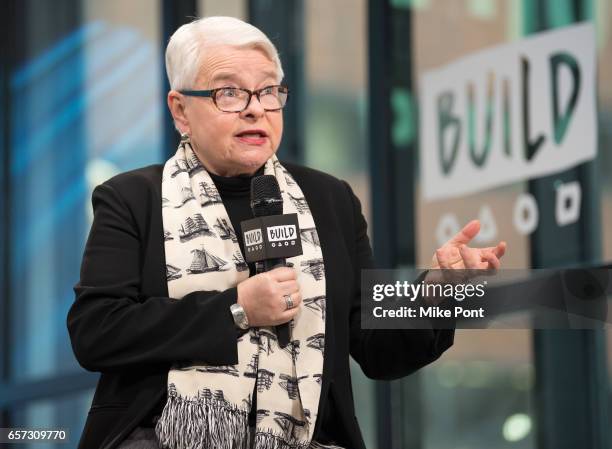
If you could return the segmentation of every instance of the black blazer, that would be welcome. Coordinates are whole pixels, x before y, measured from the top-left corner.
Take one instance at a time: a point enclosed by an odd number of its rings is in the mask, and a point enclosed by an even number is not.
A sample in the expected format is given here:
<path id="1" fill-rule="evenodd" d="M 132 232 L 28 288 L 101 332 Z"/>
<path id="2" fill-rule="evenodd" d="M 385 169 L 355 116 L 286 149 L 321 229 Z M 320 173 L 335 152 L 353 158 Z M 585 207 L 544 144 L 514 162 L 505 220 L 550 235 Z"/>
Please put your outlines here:
<path id="1" fill-rule="evenodd" d="M 68 314 L 67 323 L 73 349 L 78 361 L 85 369 L 101 373 L 78 449 L 114 448 L 130 434 L 165 396 L 168 370 L 173 362 L 181 360 L 201 360 L 213 365 L 237 364 L 237 333 L 228 307 L 236 300 L 236 288 L 220 292 L 202 291 L 192 292 L 179 301 L 168 299 L 165 263 L 161 204 L 161 185 L 162 165 L 153 165 L 118 175 L 95 188 L 92 197 L 94 219 L 84 253 L 79 282 L 74 287 L 76 299 Z M 422 330 L 362 330 L 360 324 L 360 269 L 372 267 L 372 254 L 359 201 L 346 182 L 312 169 L 284 163 L 305 194 L 317 227 L 326 269 L 326 335 L 322 389 L 315 436 L 320 432 L 321 422 L 329 420 L 325 408 L 331 403 L 335 412 L 333 428 L 324 431 L 346 448 L 365 448 L 355 415 L 349 365 L 349 353 L 358 362 L 366 375 L 374 379 L 395 379 L 405 376 L 438 358 L 453 343 L 454 331 Z"/>

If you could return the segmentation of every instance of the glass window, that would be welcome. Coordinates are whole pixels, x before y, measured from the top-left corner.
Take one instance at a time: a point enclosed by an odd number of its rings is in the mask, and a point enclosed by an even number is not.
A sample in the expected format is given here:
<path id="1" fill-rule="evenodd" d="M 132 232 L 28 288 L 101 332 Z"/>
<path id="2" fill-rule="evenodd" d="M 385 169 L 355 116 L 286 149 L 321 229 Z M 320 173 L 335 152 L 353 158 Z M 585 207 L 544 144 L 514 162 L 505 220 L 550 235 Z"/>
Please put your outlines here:
<path id="1" fill-rule="evenodd" d="M 32 401 L 15 408 L 12 413 L 12 427 L 46 430 L 65 430 L 68 434 L 68 443 L 50 442 L 25 443 L 19 444 L 19 448 L 28 449 L 37 449 L 41 448 L 58 449 L 69 447 L 77 447 L 85 422 L 94 392 L 93 390 L 87 390 L 80 393 L 65 397 Z"/>
<path id="2" fill-rule="evenodd" d="M 429 449 L 529 448 L 535 447 L 533 413 L 530 402 L 533 374 L 531 347 L 531 330 L 463 330 L 457 332 L 454 346 L 432 365 L 422 370 L 423 396 L 424 447 Z M 423 2 L 413 2 L 413 38 L 414 71 L 416 79 L 425 72 L 487 47 L 505 43 L 520 37 L 524 12 L 519 1 L 484 0 L 448 3 L 442 0 L 431 0 Z M 530 263 L 529 238 L 518 233 L 513 224 L 513 208 L 517 197 L 527 189 L 526 183 L 517 183 L 453 199 L 426 202 L 417 192 L 417 219 L 418 266 L 429 267 L 433 252 L 472 218 L 481 219 L 481 238 L 473 243 L 477 246 L 488 246 L 500 240 L 507 241 L 509 250 L 503 261 L 506 268 L 528 268 Z"/>
<path id="3" fill-rule="evenodd" d="M 200 16 L 226 16 L 235 17 L 244 20 L 248 20 L 248 8 L 246 0 L 198 0 L 198 12 Z"/>
<path id="4" fill-rule="evenodd" d="M 10 262 L 12 351 L 10 375 L 23 381 L 77 369 L 66 330 L 66 313 L 74 300 L 73 286 L 77 281 L 82 254 L 91 219 L 91 190 L 116 173 L 162 161 L 162 113 L 163 103 L 158 9 L 146 0 L 123 2 L 116 0 L 101 2 L 90 0 L 73 6 L 79 13 L 71 27 L 32 5 L 26 18 L 25 39 L 33 44 L 23 63 L 10 75 L 12 124 L 10 182 L 12 186 L 10 232 L 14 245 Z M 56 39 L 49 39 L 47 31 L 55 26 L 60 30 Z M 45 27 L 37 27 L 36 19 L 45 16 Z"/>
<path id="5" fill-rule="evenodd" d="M 329 173 L 347 181 L 361 201 L 365 217 L 370 223 L 370 194 L 367 134 L 367 2 L 363 0 L 340 0 L 331 2 L 324 0 L 309 0 L 304 2 L 305 62 L 305 104 L 299 106 L 293 103 L 289 106 L 304 108 L 305 126 L 305 148 L 304 161 L 307 166 Z M 356 411 L 365 442 L 367 447 L 376 447 L 376 408 L 375 383 L 364 376 L 358 365 L 352 361 L 351 371 Z"/>

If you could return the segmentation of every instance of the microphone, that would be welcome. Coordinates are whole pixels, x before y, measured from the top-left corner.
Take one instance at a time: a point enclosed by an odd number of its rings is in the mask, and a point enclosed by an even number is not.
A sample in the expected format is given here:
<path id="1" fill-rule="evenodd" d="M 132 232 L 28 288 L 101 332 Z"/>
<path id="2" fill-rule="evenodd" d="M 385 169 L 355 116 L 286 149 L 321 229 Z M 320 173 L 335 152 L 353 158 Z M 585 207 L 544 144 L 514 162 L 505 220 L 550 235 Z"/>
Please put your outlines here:
<path id="1" fill-rule="evenodd" d="M 245 255 L 246 262 L 263 262 L 263 271 L 269 271 L 277 267 L 286 266 L 286 259 L 302 254 L 301 241 L 297 214 L 283 214 L 283 201 L 277 179 L 272 175 L 261 175 L 253 178 L 251 182 L 251 207 L 254 219 L 243 221 L 241 227 L 244 239 Z M 275 327 L 279 345 L 282 348 L 286 347 L 290 340 L 290 327 L 288 322 Z"/>

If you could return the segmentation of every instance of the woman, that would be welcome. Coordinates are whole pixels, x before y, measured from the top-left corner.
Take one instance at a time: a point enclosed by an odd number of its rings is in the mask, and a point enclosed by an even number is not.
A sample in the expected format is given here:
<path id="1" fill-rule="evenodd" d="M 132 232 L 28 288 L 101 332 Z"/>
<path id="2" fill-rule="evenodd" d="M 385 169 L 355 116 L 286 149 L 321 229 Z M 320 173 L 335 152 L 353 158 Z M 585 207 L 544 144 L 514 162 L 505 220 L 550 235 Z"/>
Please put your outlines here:
<path id="1" fill-rule="evenodd" d="M 439 357 L 452 344 L 453 331 L 424 330 L 402 331 L 364 331 L 360 325 L 360 270 L 372 266 L 371 251 L 359 202 L 347 184 L 321 172 L 292 164 L 280 163 L 275 156 L 283 131 L 282 109 L 289 93 L 280 83 L 284 75 L 276 49 L 266 36 L 255 27 L 233 18 L 213 17 L 197 20 L 178 29 L 167 44 L 166 66 L 171 88 L 167 102 L 182 140 L 176 154 L 163 165 L 154 165 L 119 175 L 98 186 L 93 193 L 94 220 L 84 254 L 80 282 L 75 286 L 76 300 L 68 314 L 68 326 L 75 355 L 85 369 L 102 372 L 79 446 L 83 448 L 226 448 L 254 448 L 364 447 L 355 416 L 349 369 L 349 353 L 360 364 L 366 375 L 377 380 L 403 377 Z M 249 202 L 250 178 L 264 173 L 276 177 L 284 200 L 283 212 L 298 214 L 304 255 L 289 259 L 293 265 L 261 273 L 245 261 L 239 222 L 252 217 Z M 477 250 L 465 246 L 478 231 L 478 222 L 472 222 L 455 238 L 436 252 L 431 266 L 447 268 L 497 268 L 505 246 Z M 272 326 L 291 322 L 292 338 L 288 346 L 280 348 Z"/>

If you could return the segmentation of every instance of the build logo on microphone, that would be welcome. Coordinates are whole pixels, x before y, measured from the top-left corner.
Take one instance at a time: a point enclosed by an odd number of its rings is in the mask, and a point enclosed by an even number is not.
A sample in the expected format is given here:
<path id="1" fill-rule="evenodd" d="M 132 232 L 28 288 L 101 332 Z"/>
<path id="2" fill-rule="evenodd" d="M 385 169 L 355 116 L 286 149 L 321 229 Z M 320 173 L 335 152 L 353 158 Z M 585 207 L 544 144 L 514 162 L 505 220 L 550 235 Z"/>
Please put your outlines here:
<path id="1" fill-rule="evenodd" d="M 268 240 L 272 247 L 280 246 L 282 245 L 287 246 L 296 244 L 297 234 L 296 225 L 281 225 L 279 226 L 272 226 L 267 228 L 267 232 Z"/>
<path id="2" fill-rule="evenodd" d="M 263 249 L 263 237 L 262 232 L 260 228 L 248 231 L 244 233 L 244 240 L 246 248 L 248 252 L 256 250 L 260 250 Z"/>
<path id="3" fill-rule="evenodd" d="M 245 253 L 245 258 L 247 262 L 255 262 L 268 259 L 293 257 L 302 254 L 301 237 L 297 214 L 291 214 L 273 215 L 253 218 L 242 222 L 241 227 L 244 237 Z"/>

